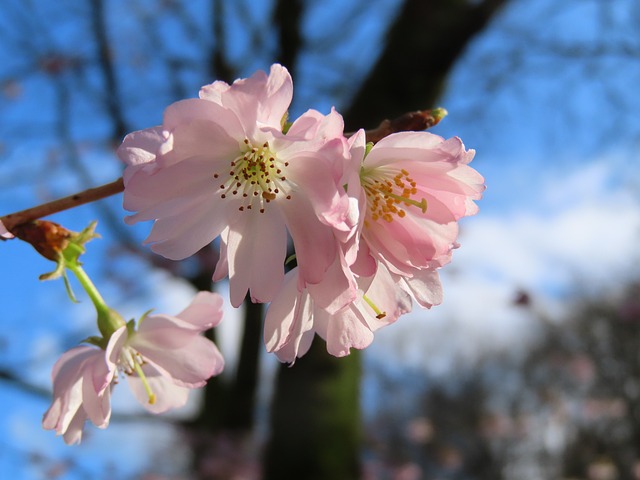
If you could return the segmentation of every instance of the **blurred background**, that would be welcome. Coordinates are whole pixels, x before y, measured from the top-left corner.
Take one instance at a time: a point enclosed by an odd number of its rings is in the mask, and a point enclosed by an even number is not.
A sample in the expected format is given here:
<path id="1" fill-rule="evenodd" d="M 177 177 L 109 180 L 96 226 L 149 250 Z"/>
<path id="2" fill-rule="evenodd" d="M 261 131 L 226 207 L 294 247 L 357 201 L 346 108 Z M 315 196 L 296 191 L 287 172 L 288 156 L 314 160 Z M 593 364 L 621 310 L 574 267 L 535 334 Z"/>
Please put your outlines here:
<path id="1" fill-rule="evenodd" d="M 320 342 L 293 368 L 282 368 L 260 345 L 260 306 L 230 309 L 216 337 L 229 363 L 224 374 L 192 397 L 188 407 L 166 417 L 147 416 L 124 388 L 116 389 L 112 422 L 105 432 L 88 426 L 81 446 L 69 447 L 39 423 L 50 402 L 50 370 L 58 355 L 95 331 L 91 302 L 69 303 L 62 282 L 38 282 L 38 276 L 53 266 L 20 241 L 0 243 L 2 317 L 0 331 L 0 478 L 15 479 L 244 479 L 535 480 L 539 479 L 640 480 L 640 166 L 640 3 L 635 0 L 119 0 L 1 0 L 0 7 L 0 213 L 5 214 L 115 180 L 123 170 L 113 151 L 127 132 L 160 124 L 164 108 L 175 100 L 197 96 L 198 88 L 217 79 L 232 81 L 279 62 L 289 67 L 295 83 L 291 119 L 312 107 L 327 113 L 333 105 L 344 115 L 347 131 L 376 127 L 381 120 L 440 105 L 450 113 L 432 132 L 448 137 L 456 135 L 477 151 L 473 166 L 485 176 L 488 188 L 477 216 L 462 221 L 460 243 L 452 264 L 442 269 L 445 303 L 428 311 L 416 310 L 378 333 L 371 348 L 344 359 L 328 359 Z M 166 262 L 140 245 L 151 226 L 125 227 L 119 195 L 50 218 L 77 232 L 95 218 L 102 238 L 89 244 L 84 264 L 109 303 L 129 319 L 150 309 L 175 314 L 187 305 L 196 289 L 207 289 L 217 256 L 215 245 L 184 262 Z M 214 286 L 225 297 L 225 284 Z"/>

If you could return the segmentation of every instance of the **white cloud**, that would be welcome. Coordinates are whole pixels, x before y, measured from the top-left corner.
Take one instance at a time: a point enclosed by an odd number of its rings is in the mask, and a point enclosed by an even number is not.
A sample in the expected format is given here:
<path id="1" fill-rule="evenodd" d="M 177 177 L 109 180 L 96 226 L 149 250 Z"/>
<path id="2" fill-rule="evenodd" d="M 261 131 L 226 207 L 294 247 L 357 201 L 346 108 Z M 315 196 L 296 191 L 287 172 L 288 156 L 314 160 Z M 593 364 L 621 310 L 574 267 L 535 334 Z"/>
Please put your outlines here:
<path id="1" fill-rule="evenodd" d="M 445 297 L 444 304 L 429 311 L 416 311 L 400 319 L 396 324 L 379 332 L 370 354 L 391 356 L 397 361 L 421 364 L 435 373 L 447 371 L 456 362 L 474 362 L 485 351 L 510 351 L 516 354 L 535 338 L 540 312 L 549 317 L 561 316 L 567 295 L 572 293 L 589 294 L 616 289 L 627 279 L 636 276 L 640 250 L 637 246 L 640 233 L 640 201 L 632 189 L 623 186 L 615 162 L 602 161 L 592 163 L 580 169 L 568 168 L 551 172 L 529 172 L 532 191 L 510 193 L 518 198 L 518 206 L 490 207 L 488 213 L 480 212 L 477 216 L 463 221 L 459 250 L 455 251 L 453 262 L 442 270 Z M 513 305 L 515 292 L 520 289 L 530 292 L 534 302 L 531 310 Z M 497 197 L 502 198 L 509 185 L 503 185 Z"/>

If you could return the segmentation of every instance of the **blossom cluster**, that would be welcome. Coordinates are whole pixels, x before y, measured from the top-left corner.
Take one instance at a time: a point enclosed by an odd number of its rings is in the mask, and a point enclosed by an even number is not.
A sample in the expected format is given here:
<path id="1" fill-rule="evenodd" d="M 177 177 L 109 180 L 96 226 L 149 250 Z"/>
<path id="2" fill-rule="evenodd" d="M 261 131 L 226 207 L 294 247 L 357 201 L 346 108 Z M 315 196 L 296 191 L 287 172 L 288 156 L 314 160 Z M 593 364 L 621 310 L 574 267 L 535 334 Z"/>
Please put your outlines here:
<path id="1" fill-rule="evenodd" d="M 199 98 L 179 101 L 166 108 L 162 125 L 127 134 L 117 154 L 127 165 L 124 174 L 124 208 L 132 212 L 125 222 L 155 221 L 146 241 L 154 252 L 171 259 L 185 259 L 219 237 L 220 256 L 212 278 L 216 281 L 229 277 L 230 301 L 237 308 L 248 296 L 252 302 L 270 302 L 263 327 L 266 348 L 284 362 L 292 363 L 307 352 L 316 333 L 324 339 L 330 354 L 341 357 L 371 344 L 375 330 L 394 322 L 416 303 L 426 309 L 443 301 L 438 269 L 448 263 L 457 244 L 458 219 L 478 212 L 474 200 L 481 199 L 485 180 L 468 165 L 474 155 L 458 138 L 445 139 L 427 132 L 405 132 L 388 135 L 375 144 L 367 143 L 364 130 L 345 136 L 342 116 L 335 110 L 326 115 L 311 109 L 292 122 L 287 119 L 293 93 L 292 79 L 285 68 L 275 63 L 268 74 L 260 72 L 230 85 L 219 80 L 200 89 Z M 13 229 L 20 238 L 35 229 L 35 239 L 50 238 L 42 230 L 59 232 L 59 242 L 53 252 L 38 250 L 59 266 L 44 278 L 66 277 L 66 269 L 74 273 L 96 306 L 100 335 L 64 353 L 53 368 L 53 402 L 44 416 L 43 426 L 62 435 L 67 443 L 79 443 L 86 420 L 103 429 L 111 417 L 111 391 L 123 373 L 139 403 L 155 414 L 185 404 L 189 389 L 200 387 L 223 369 L 224 361 L 215 344 L 200 334 L 222 321 L 222 297 L 210 292 L 199 292 L 189 307 L 175 316 L 147 314 L 140 320 L 126 322 L 108 306 L 82 269 L 77 257 L 84 252 L 84 243 L 94 237 L 94 224 L 77 235 L 49 222 L 30 224 L 28 233 Z M 0 221 L 0 237 L 12 236 Z M 289 245 L 295 254 L 287 258 Z"/>
<path id="2" fill-rule="evenodd" d="M 426 309 L 443 301 L 438 269 L 449 262 L 457 245 L 458 219 L 478 212 L 474 200 L 481 199 L 485 179 L 468 165 L 476 152 L 466 149 L 459 137 L 447 139 L 427 132 L 402 132 L 389 135 L 374 145 L 367 144 L 364 130 L 346 137 L 342 117 L 335 109 L 326 115 L 310 109 L 292 122 L 287 119 L 293 93 L 292 79 L 284 67 L 275 63 L 268 74 L 261 72 L 229 84 L 219 80 L 200 89 L 199 98 L 176 101 L 165 110 L 162 125 L 128 134 L 117 152 L 127 166 L 124 175 L 124 208 L 134 213 L 126 218 L 127 223 L 154 221 L 147 242 L 153 251 L 170 259 L 185 259 L 219 237 L 220 257 L 212 277 L 215 281 L 229 278 L 231 304 L 238 307 L 248 295 L 252 302 L 271 302 L 265 318 L 264 338 L 267 349 L 289 364 L 307 351 L 316 333 L 326 341 L 328 352 L 339 357 L 370 345 L 374 332 L 410 310 L 414 302 Z M 289 241 L 295 250 L 295 263 L 286 257 Z"/>

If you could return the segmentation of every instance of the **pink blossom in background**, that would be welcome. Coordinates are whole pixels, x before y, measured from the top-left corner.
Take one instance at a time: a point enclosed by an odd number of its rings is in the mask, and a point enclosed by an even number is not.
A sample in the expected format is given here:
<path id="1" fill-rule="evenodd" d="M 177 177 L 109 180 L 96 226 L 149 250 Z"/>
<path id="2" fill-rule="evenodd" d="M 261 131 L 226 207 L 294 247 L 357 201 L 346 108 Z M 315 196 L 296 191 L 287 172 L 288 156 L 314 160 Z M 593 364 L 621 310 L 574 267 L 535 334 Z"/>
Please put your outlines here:
<path id="1" fill-rule="evenodd" d="M 119 157 L 128 164 L 124 174 L 124 208 L 136 212 L 126 220 L 130 223 L 148 220 L 155 221 L 147 241 L 155 252 L 172 259 L 181 259 L 191 255 L 220 235 L 224 253 L 216 269 L 215 279 L 229 275 L 231 303 L 239 307 L 248 291 L 254 301 L 271 301 L 283 283 L 288 230 L 293 240 L 303 285 L 320 283 L 337 254 L 333 231 L 349 232 L 355 220 L 349 214 L 350 204 L 341 182 L 349 153 L 341 116 L 333 110 L 328 116 L 310 110 L 295 121 L 285 136 L 282 123 L 292 98 L 292 80 L 286 69 L 278 64 L 272 66 L 269 75 L 262 72 L 230 84 L 218 81 L 201 89 L 199 98 L 176 102 L 166 109 L 162 126 L 132 133 L 126 137 L 118 151 Z"/>
<path id="2" fill-rule="evenodd" d="M 114 337 L 120 332 L 120 337 L 115 339 L 120 352 L 119 367 L 125 372 L 128 383 L 138 401 L 148 410 L 154 413 L 159 413 L 182 406 L 186 403 L 189 389 L 204 387 L 207 379 L 222 372 L 225 364 L 221 354 L 213 342 L 201 335 L 205 330 L 217 326 L 222 319 L 222 298 L 219 294 L 208 292 L 199 292 L 187 308 L 175 316 L 161 315 L 150 315 L 142 319 L 139 323 L 137 331 L 132 334 L 123 329 L 115 333 Z M 135 362 L 139 365 L 144 373 L 144 377 L 135 374 Z M 150 401 L 150 391 L 155 400 Z M 144 378 L 147 382 L 149 388 L 145 385 Z"/>
<path id="3" fill-rule="evenodd" d="M 63 435 L 65 443 L 69 444 L 80 443 L 85 421 L 89 418 L 98 428 L 107 428 L 111 414 L 110 397 L 111 389 L 117 370 L 116 364 L 118 353 L 110 342 L 106 351 L 93 346 L 80 346 L 65 352 L 55 364 L 52 371 L 53 389 L 53 400 L 52 404 L 43 417 L 43 428 L 53 430 L 59 435 Z"/>
<path id="4" fill-rule="evenodd" d="M 65 352 L 54 366 L 52 374 L 54 388 L 52 405 L 44 415 L 43 428 L 55 430 L 63 436 L 66 443 L 76 443 L 81 440 L 83 425 L 87 418 L 100 428 L 108 426 L 111 411 L 110 392 L 117 380 L 117 371 L 123 372 L 137 400 L 149 411 L 157 414 L 186 404 L 189 389 L 205 386 L 207 379 L 220 373 L 225 363 L 215 344 L 201 335 L 204 330 L 217 326 L 222 318 L 222 298 L 217 294 L 209 292 L 200 292 L 186 309 L 175 316 L 157 314 L 144 317 L 139 323 L 137 332 L 123 326 L 112 334 L 105 351 L 96 346 L 80 346 Z"/>

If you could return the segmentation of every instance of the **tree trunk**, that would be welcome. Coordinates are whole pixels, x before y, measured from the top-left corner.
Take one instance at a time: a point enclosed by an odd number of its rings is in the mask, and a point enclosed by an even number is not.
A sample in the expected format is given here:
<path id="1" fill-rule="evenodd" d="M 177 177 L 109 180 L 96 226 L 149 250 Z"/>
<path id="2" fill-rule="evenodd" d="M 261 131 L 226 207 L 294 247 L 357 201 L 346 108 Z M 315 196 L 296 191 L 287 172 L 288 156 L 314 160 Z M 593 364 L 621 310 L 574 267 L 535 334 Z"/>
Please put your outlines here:
<path id="1" fill-rule="evenodd" d="M 281 365 L 271 411 L 271 435 L 266 454 L 264 480 L 352 480 L 360 478 L 360 444 L 359 385 L 361 369 L 361 354 L 357 351 L 344 358 L 334 358 L 327 353 L 325 342 L 316 337 L 309 352 L 292 366 Z"/>

